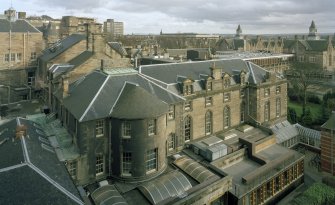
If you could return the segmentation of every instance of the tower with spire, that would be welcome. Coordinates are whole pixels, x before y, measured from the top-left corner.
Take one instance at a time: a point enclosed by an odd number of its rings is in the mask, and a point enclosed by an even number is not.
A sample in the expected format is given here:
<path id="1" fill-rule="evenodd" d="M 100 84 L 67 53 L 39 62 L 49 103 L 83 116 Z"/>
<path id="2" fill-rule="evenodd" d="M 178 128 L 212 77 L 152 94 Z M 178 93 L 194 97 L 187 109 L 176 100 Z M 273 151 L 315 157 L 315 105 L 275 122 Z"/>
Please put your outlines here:
<path id="1" fill-rule="evenodd" d="M 238 38 L 242 39 L 244 37 L 240 34 L 242 34 L 242 30 L 240 25 L 238 25 L 238 28 L 237 26 L 235 37 Z"/>
<path id="2" fill-rule="evenodd" d="M 320 40 L 320 37 L 317 33 L 317 28 L 316 28 L 314 20 L 313 19 L 309 28 L 309 32 L 308 37 L 309 40 Z"/>

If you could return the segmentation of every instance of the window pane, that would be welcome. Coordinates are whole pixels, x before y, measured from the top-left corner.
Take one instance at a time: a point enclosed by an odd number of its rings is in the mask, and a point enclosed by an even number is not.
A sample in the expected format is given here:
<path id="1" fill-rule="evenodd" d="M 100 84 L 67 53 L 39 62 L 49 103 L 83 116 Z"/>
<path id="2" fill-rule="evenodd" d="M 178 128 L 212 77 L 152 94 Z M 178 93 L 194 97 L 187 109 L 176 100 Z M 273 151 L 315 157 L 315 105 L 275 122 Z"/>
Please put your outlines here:
<path id="1" fill-rule="evenodd" d="M 97 120 L 96 123 L 96 137 L 99 137 L 104 135 L 104 120 Z"/>
<path id="2" fill-rule="evenodd" d="M 130 122 L 126 121 L 125 120 L 122 124 L 122 137 L 125 138 L 130 138 L 131 136 L 131 126 Z"/>
<path id="3" fill-rule="evenodd" d="M 130 152 L 123 152 L 122 161 L 122 174 L 125 175 L 131 175 L 131 171 L 132 157 L 132 153 Z"/>
<path id="4" fill-rule="evenodd" d="M 148 150 L 146 153 L 146 171 L 149 172 L 150 172 L 157 169 L 157 148 L 151 150 Z"/>
<path id="5" fill-rule="evenodd" d="M 205 134 L 208 135 L 212 133 L 212 114 L 209 110 L 206 114 L 205 119 Z"/>
<path id="6" fill-rule="evenodd" d="M 186 118 L 185 116 L 184 124 L 185 128 L 184 133 L 185 141 L 189 141 L 191 138 L 191 119 L 188 115 Z"/>
<path id="7" fill-rule="evenodd" d="M 155 135 L 156 133 L 156 120 L 149 120 L 148 123 L 148 135 Z"/>
<path id="8" fill-rule="evenodd" d="M 103 174 L 104 170 L 104 161 L 103 156 L 102 154 L 98 154 L 96 157 L 96 175 L 98 175 Z"/>

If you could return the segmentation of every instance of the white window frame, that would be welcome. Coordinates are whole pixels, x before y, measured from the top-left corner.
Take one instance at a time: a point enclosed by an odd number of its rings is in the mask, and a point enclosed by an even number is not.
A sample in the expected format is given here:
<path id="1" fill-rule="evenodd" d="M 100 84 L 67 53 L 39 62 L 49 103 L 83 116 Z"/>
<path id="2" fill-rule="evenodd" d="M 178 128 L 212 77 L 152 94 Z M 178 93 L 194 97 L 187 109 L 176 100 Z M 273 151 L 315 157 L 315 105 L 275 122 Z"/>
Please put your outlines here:
<path id="1" fill-rule="evenodd" d="M 128 121 L 123 121 L 122 124 L 122 138 L 128 139 L 131 138 L 131 123 Z"/>
<path id="2" fill-rule="evenodd" d="M 158 157 L 158 149 L 156 148 L 148 150 L 146 152 L 146 172 L 147 174 L 151 173 L 155 171 L 157 171 L 157 167 L 158 163 L 157 159 Z"/>
<path id="3" fill-rule="evenodd" d="M 96 157 L 96 176 L 101 175 L 104 173 L 104 158 L 103 154 L 97 154 Z"/>
<path id="4" fill-rule="evenodd" d="M 131 176 L 132 174 L 131 175 L 132 159 L 132 152 L 123 152 L 122 155 L 122 175 L 125 176 Z"/>
<path id="5" fill-rule="evenodd" d="M 149 120 L 148 121 L 148 128 L 147 126 L 148 130 L 148 135 L 151 136 L 156 134 L 156 119 L 151 119 Z"/>
<path id="6" fill-rule="evenodd" d="M 100 137 L 104 136 L 104 128 L 105 122 L 104 124 L 104 119 L 99 119 L 101 120 L 96 120 L 95 131 L 96 137 Z"/>
<path id="7" fill-rule="evenodd" d="M 175 135 L 174 134 L 170 134 L 168 137 L 168 150 L 173 150 L 175 147 Z"/>

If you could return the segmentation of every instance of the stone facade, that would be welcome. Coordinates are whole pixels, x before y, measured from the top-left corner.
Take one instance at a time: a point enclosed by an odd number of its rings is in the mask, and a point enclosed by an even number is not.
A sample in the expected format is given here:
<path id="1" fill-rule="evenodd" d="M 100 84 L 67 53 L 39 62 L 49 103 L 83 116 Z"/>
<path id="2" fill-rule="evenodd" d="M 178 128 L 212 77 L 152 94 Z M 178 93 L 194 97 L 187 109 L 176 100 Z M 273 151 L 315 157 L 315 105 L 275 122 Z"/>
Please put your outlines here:
<path id="1" fill-rule="evenodd" d="M 0 32 L 0 44 L 1 48 L 0 53 L 1 58 L 0 61 L 0 69 L 14 69 L 21 68 L 36 67 L 36 62 L 37 56 L 39 56 L 44 48 L 42 33 L 38 32 L 39 33 L 33 33 L 21 32 L 23 33 L 15 32 Z"/>
<path id="2" fill-rule="evenodd" d="M 6 87 L 6 89 L 0 88 L 0 103 L 9 103 L 24 100 L 31 99 L 31 91 L 29 95 L 29 89 L 35 85 L 35 79 L 37 63 L 37 58 L 41 53 L 45 46 L 43 39 L 43 34 L 25 20 L 23 19 L 16 19 L 16 10 L 10 10 L 11 18 L 10 16 L 11 21 L 4 19 L 0 19 L 3 25 L 9 24 L 13 28 L 10 30 L 5 30 L 6 26 L 0 31 L 0 47 L 2 48 L 0 51 L 0 85 Z"/>

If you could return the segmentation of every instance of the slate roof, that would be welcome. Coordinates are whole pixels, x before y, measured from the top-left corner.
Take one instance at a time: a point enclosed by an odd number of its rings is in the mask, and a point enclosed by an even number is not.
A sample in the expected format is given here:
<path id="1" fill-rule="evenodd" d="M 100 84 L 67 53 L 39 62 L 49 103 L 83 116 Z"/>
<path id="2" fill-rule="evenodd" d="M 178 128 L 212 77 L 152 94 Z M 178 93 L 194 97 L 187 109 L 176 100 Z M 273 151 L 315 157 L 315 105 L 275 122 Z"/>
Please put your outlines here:
<path id="1" fill-rule="evenodd" d="M 184 99 L 168 91 L 162 87 L 138 74 L 134 69 L 133 72 L 129 73 L 108 74 L 99 70 L 96 70 L 87 75 L 70 85 L 70 95 L 64 99 L 64 105 L 74 116 L 77 119 L 81 122 L 108 117 L 112 115 L 115 110 L 113 109 L 126 83 L 130 83 L 137 84 L 148 93 L 155 96 L 160 100 L 168 104 L 174 104 L 182 101 Z M 130 116 L 130 111 L 137 108 L 129 108 L 124 110 L 126 112 L 121 115 Z M 143 97 L 138 99 L 138 103 L 145 103 Z M 118 117 L 121 113 L 117 113 Z M 135 106 L 137 105 L 133 104 L 131 105 Z"/>
<path id="2" fill-rule="evenodd" d="M 200 80 L 202 75 L 206 75 L 211 76 L 210 68 L 215 64 L 216 69 L 222 69 L 222 73 L 227 73 L 231 76 L 238 74 L 242 71 L 246 71 L 247 75 L 251 75 L 252 83 L 264 82 L 264 77 L 267 71 L 260 67 L 252 63 L 246 62 L 240 59 L 232 59 L 228 60 L 218 59 L 219 60 L 202 61 L 194 62 L 176 63 L 166 64 L 141 66 L 138 71 L 144 75 L 149 77 L 155 79 L 163 84 L 177 84 L 177 76 L 184 76 L 195 81 Z"/>
<path id="3" fill-rule="evenodd" d="M 120 42 L 108 42 L 108 43 L 111 47 L 112 48 L 118 53 L 122 56 L 123 56 L 127 55 L 127 53 L 125 49 Z"/>
<path id="4" fill-rule="evenodd" d="M 31 33 L 41 33 L 38 29 L 33 26 L 28 22 L 26 20 L 20 19 L 17 20 L 13 22 L 8 21 L 10 20 L 4 19 L 0 19 L 0 32 L 9 32 L 11 29 L 11 32 L 24 33 L 28 32 Z"/>
<path id="5" fill-rule="evenodd" d="M 161 115 L 168 112 L 169 108 L 168 104 L 162 101 L 155 96 L 139 86 L 131 83 L 126 82 L 118 100 L 115 104 L 114 109 L 113 107 L 112 117 L 123 119 L 140 119 L 153 118 Z"/>
<path id="6" fill-rule="evenodd" d="M 95 54 L 91 51 L 85 51 L 83 52 L 69 61 L 68 63 L 75 66 L 74 67 L 74 68 L 78 66 L 79 66 L 85 62 Z"/>
<path id="7" fill-rule="evenodd" d="M 316 51 L 326 51 L 328 48 L 328 41 L 326 40 L 308 40 L 305 42 L 307 42 L 311 49 L 311 50 Z"/>
<path id="8" fill-rule="evenodd" d="M 290 39 L 286 39 L 284 42 L 284 48 L 291 48 L 296 45 L 294 44 L 297 42 L 298 42 L 303 46 L 304 46 L 306 50 L 317 51 L 326 51 L 328 48 L 328 41 L 323 39 L 319 40 L 307 40 L 299 39 L 298 41 L 296 40 Z"/>
<path id="9" fill-rule="evenodd" d="M 68 49 L 74 45 L 85 39 L 86 39 L 86 37 L 85 35 L 77 34 L 73 34 L 67 37 L 68 38 L 63 39 L 57 43 L 53 46 L 49 48 L 44 50 L 42 55 L 38 58 L 43 61 L 46 62 L 54 58 Z"/>
<path id="10" fill-rule="evenodd" d="M 22 118 L 18 118 L 0 125 L 0 142 L 7 138 L 10 139 L 0 145 L 0 156 L 1 160 L 0 175 L 0 204 L 83 204 L 78 192 L 69 175 L 63 163 L 59 162 L 53 150 L 48 144 L 48 140 L 40 126 L 33 122 Z M 21 138 L 15 138 L 16 125 L 25 125 L 27 128 L 27 134 Z"/>

